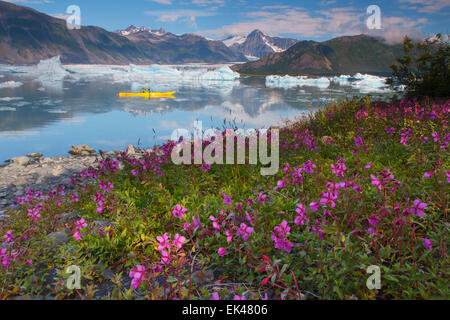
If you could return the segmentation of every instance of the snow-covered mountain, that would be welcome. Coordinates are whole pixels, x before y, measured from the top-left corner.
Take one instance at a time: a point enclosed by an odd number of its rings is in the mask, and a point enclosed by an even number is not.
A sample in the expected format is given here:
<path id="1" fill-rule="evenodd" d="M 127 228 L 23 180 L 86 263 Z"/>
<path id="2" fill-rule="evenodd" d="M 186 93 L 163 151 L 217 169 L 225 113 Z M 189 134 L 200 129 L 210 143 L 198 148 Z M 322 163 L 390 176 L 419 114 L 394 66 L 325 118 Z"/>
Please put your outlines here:
<path id="1" fill-rule="evenodd" d="M 249 59 L 261 58 L 268 54 L 275 53 L 284 52 L 300 40 L 285 38 L 275 37 L 271 37 L 258 30 L 253 30 L 248 36 L 234 35 L 222 40 L 223 43 L 235 52 L 244 54 Z"/>
<path id="2" fill-rule="evenodd" d="M 166 33 L 164 29 L 162 28 L 161 28 L 158 30 L 152 30 L 146 27 L 135 27 L 133 24 L 126 29 L 117 31 L 117 33 L 123 36 L 126 36 L 142 32 L 145 32 L 150 33 L 155 35 L 160 36 L 164 35 Z"/>

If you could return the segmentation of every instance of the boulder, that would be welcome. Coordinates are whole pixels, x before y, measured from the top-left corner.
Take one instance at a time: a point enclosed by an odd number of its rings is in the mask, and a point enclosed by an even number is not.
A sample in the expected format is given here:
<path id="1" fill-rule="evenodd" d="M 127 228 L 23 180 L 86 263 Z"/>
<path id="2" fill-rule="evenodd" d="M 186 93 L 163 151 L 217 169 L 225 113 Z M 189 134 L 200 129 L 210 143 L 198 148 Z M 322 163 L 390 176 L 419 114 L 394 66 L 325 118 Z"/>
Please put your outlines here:
<path id="1" fill-rule="evenodd" d="M 132 155 L 136 154 L 136 150 L 133 145 L 128 145 L 126 151 L 127 155 Z"/>
<path id="2" fill-rule="evenodd" d="M 39 153 L 31 153 L 27 155 L 29 157 L 35 159 L 33 160 L 37 160 L 43 157 L 43 154 Z"/>
<path id="3" fill-rule="evenodd" d="M 24 156 L 19 156 L 21 157 L 17 157 L 12 159 L 13 163 L 19 165 L 23 166 L 27 166 L 30 162 L 30 159 L 28 157 Z"/>
<path id="4" fill-rule="evenodd" d="M 47 240 L 52 241 L 54 246 L 60 246 L 66 244 L 70 241 L 70 236 L 69 238 L 70 232 L 70 230 L 61 230 L 63 231 L 54 232 L 47 235 Z"/>
<path id="5" fill-rule="evenodd" d="M 73 145 L 71 151 L 70 149 L 69 154 L 77 156 L 90 155 L 95 153 L 96 151 L 87 145 Z"/>

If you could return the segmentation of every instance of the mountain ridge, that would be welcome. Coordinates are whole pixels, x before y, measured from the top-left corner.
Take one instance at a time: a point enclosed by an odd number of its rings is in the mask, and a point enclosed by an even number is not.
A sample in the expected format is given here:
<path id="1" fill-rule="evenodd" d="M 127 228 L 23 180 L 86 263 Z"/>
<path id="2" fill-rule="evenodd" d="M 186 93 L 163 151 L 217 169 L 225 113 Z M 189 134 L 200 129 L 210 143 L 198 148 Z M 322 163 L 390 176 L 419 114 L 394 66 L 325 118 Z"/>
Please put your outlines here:
<path id="1" fill-rule="evenodd" d="M 278 52 L 282 52 L 286 50 L 299 41 L 299 40 L 287 38 L 275 37 L 271 37 L 265 34 L 261 30 L 256 29 L 246 36 L 242 36 L 238 35 L 231 36 L 221 41 L 226 45 L 232 50 L 237 53 L 241 53 L 247 56 L 261 58 L 269 54 Z"/>
<path id="2" fill-rule="evenodd" d="M 30 8 L 0 1 L 0 64 L 35 64 L 42 60 L 57 56 L 61 56 L 62 63 L 93 64 L 150 64 L 154 63 L 165 64 L 196 63 L 228 63 L 248 60 L 241 54 L 235 53 L 219 41 L 211 41 L 199 36 L 184 35 L 178 36 L 168 33 L 161 34 L 161 39 L 152 41 L 139 35 L 139 32 L 125 36 L 94 26 L 83 26 L 78 30 L 69 30 L 66 25 L 66 21 L 45 14 Z M 157 38 L 157 33 L 146 33 Z"/>
<path id="3" fill-rule="evenodd" d="M 357 35 L 355 36 L 345 36 L 336 38 L 322 42 L 310 41 L 300 41 L 284 52 L 270 54 L 257 61 L 247 63 L 233 66 L 232 69 L 241 73 L 258 74 L 323 75 L 333 75 L 362 73 L 383 75 L 391 72 L 390 66 L 396 62 L 396 57 L 402 54 L 402 45 L 389 45 L 380 39 L 365 35 Z"/>

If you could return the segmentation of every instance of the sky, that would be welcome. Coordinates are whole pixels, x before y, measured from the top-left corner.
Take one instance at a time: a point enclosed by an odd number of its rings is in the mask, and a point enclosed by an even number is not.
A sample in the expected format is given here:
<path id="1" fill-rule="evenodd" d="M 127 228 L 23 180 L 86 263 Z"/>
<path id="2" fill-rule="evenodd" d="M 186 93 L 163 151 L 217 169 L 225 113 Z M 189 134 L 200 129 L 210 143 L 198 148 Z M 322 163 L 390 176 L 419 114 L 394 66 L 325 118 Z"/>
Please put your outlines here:
<path id="1" fill-rule="evenodd" d="M 196 33 L 211 39 L 220 40 L 234 34 L 245 35 L 257 28 L 270 36 L 292 37 L 297 39 L 322 41 L 344 35 L 366 34 L 383 37 L 392 42 L 400 42 L 406 33 L 411 37 L 425 37 L 438 33 L 446 34 L 450 32 L 450 0 L 304 0 L 281 0 L 277 1 L 263 0 L 95 0 L 8 0 L 8 2 L 31 7 L 39 11 L 59 17 L 67 17 L 67 8 L 71 5 L 77 5 L 80 9 L 82 25 L 95 25 L 113 31 L 127 28 L 129 25 L 144 26 L 154 29 L 162 28 L 175 34 Z M 368 11 L 369 6 L 378 5 L 380 19 L 376 21 L 377 11 Z"/>

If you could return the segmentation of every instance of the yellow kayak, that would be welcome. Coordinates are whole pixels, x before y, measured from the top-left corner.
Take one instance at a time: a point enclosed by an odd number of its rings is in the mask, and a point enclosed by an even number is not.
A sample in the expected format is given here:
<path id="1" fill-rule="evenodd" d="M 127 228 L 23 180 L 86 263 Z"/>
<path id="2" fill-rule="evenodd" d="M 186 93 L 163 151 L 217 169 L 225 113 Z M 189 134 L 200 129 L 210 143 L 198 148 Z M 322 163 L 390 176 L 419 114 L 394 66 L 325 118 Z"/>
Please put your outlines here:
<path id="1" fill-rule="evenodd" d="M 138 93 L 125 93 L 119 92 L 118 95 L 120 97 L 133 97 L 152 98 L 174 98 L 173 95 L 174 93 L 175 95 L 176 91 L 171 91 L 173 92 L 158 92 Z"/>

